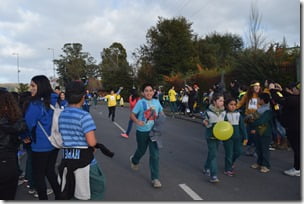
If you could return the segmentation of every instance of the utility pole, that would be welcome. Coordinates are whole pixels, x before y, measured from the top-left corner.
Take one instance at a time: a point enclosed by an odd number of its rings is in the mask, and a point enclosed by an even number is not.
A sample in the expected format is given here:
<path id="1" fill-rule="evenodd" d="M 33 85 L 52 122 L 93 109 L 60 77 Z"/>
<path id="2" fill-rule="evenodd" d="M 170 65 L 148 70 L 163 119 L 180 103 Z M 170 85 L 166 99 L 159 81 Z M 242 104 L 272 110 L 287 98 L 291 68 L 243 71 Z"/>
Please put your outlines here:
<path id="1" fill-rule="evenodd" d="M 19 53 L 12 53 L 12 55 L 16 55 L 17 57 L 17 78 L 18 86 L 20 86 L 19 73 L 20 73 L 19 64 Z"/>
<path id="2" fill-rule="evenodd" d="M 53 63 L 53 75 L 54 81 L 56 77 L 55 74 L 55 69 L 54 56 L 54 48 L 48 48 L 48 50 L 52 50 L 52 54 L 53 60 L 52 59 Z"/>

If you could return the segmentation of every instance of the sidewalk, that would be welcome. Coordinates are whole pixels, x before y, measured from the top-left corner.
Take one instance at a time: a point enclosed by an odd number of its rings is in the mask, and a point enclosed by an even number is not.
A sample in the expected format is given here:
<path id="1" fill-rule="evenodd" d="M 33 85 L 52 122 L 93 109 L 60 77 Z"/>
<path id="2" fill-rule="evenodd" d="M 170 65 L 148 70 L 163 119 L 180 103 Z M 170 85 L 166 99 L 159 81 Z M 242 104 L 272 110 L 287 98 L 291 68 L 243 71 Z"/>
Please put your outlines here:
<path id="1" fill-rule="evenodd" d="M 183 113 L 179 113 L 179 112 L 175 114 L 172 113 L 169 109 L 165 108 L 163 110 L 167 117 L 175 118 L 189 121 L 197 123 L 202 124 L 202 120 L 200 114 L 198 113 L 194 113 L 194 115 L 195 116 L 191 117 L 188 115 L 184 115 Z"/>

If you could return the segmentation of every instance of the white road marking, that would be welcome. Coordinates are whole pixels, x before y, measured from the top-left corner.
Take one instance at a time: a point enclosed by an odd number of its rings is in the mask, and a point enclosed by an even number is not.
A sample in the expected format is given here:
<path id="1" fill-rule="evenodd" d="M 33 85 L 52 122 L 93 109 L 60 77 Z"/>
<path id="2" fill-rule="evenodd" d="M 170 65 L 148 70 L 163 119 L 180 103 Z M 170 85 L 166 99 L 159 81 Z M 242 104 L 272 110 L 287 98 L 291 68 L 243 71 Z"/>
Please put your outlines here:
<path id="1" fill-rule="evenodd" d="M 193 191 L 190 187 L 185 184 L 179 184 L 180 187 L 194 200 L 203 200 L 200 196 Z"/>
<path id="2" fill-rule="evenodd" d="M 115 125 L 124 133 L 127 131 L 123 129 L 119 124 L 114 121 L 113 124 Z"/>

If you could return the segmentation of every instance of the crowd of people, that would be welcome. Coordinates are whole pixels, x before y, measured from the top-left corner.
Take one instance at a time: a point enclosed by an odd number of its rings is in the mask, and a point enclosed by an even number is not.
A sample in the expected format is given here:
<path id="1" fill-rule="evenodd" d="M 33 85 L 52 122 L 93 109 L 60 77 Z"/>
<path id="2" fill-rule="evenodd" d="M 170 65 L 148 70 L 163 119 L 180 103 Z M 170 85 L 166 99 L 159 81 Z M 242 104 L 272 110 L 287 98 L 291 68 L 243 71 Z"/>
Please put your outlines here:
<path id="1" fill-rule="evenodd" d="M 244 84 L 242 85 L 236 80 L 232 80 L 227 89 L 220 82 L 210 88 L 208 93 L 202 93 L 203 100 L 198 100 L 198 92 L 199 88 L 196 83 L 191 86 L 187 85 L 179 91 L 173 86 L 168 91 L 170 110 L 173 114 L 180 112 L 194 118 L 192 113 L 200 111 L 200 115 L 207 130 L 206 137 L 208 153 L 203 172 L 210 177 L 210 182 L 219 182 L 217 175 L 217 166 L 216 155 L 220 141 L 214 135 L 212 130 L 215 124 L 221 121 L 228 121 L 233 125 L 234 133 L 230 139 L 223 142 L 225 153 L 225 167 L 224 174 L 230 176 L 235 174 L 234 168 L 236 159 L 240 156 L 241 152 L 242 146 L 246 146 L 246 150 L 245 154 L 249 156 L 255 156 L 257 159 L 256 163 L 251 165 L 252 168 L 260 170 L 260 172 L 265 173 L 269 172 L 271 167 L 270 150 L 280 149 L 283 150 L 292 149 L 294 153 L 294 165 L 291 169 L 284 171 L 284 174 L 291 176 L 300 176 L 300 83 L 291 83 L 283 89 L 281 85 L 272 80 L 265 80 L 263 87 L 259 81 L 254 80 L 248 85 Z M 198 106 L 200 109 L 196 110 Z"/>
<path id="2" fill-rule="evenodd" d="M 92 100 L 96 106 L 98 96 L 89 92 L 81 81 L 73 81 L 65 87 L 65 93 L 58 86 L 53 90 L 47 77 L 43 75 L 37 75 L 32 78 L 30 84 L 30 91 L 19 94 L 10 93 L 4 88 L 0 88 L 0 200 L 14 200 L 21 173 L 17 153 L 21 143 L 27 151 L 27 157 L 25 174 L 23 179 L 27 181 L 28 192 L 41 200 L 47 200 L 49 194 L 54 193 L 56 200 L 78 199 L 83 200 L 102 200 L 105 189 L 105 181 L 103 172 L 94 156 L 94 150 L 99 147 L 105 154 L 114 155 L 99 142 L 95 136 L 96 125 L 90 113 Z M 300 83 L 293 83 L 283 89 L 279 84 L 271 80 L 267 80 L 262 88 L 261 82 L 253 81 L 249 84 L 248 88 L 234 80 L 226 90 L 220 83 L 213 86 L 208 93 L 202 94 L 205 99 L 199 100 L 199 84 L 187 85 L 178 91 L 173 85 L 166 95 L 161 88 L 155 90 L 152 84 L 146 83 L 140 88 L 141 96 L 134 87 L 130 92 L 129 102 L 130 106 L 130 115 L 127 131 L 121 134 L 123 138 L 128 138 L 134 122 L 136 126 L 136 134 L 137 148 L 130 158 L 130 165 L 133 170 L 138 170 L 140 161 L 148 147 L 150 154 L 150 174 L 152 186 L 159 189 L 162 185 L 159 176 L 159 148 L 161 148 L 159 121 L 165 116 L 163 108 L 165 104 L 164 96 L 168 95 L 169 106 L 173 116 L 179 112 L 189 116 L 195 118 L 195 113 L 201 111 L 202 124 L 206 127 L 206 138 L 208 153 L 202 173 L 210 177 L 210 182 L 215 183 L 219 182 L 217 162 L 217 152 L 221 141 L 214 135 L 213 128 L 219 121 L 227 121 L 233 126 L 233 134 L 229 139 L 222 142 L 225 150 L 225 165 L 224 174 L 228 176 L 235 176 L 235 164 L 242 151 L 242 146 L 246 146 L 246 155 L 251 156 L 256 156 L 256 162 L 250 166 L 264 173 L 270 172 L 271 167 L 270 148 L 278 148 L 291 147 L 294 154 L 294 166 L 290 169 L 283 172 L 288 176 L 300 176 Z M 53 146 L 48 137 L 52 131 L 54 110 L 50 107 L 56 107 L 62 109 L 58 122 L 58 127 L 62 137 L 63 145 L 63 154 L 58 170 L 55 166 L 58 155 L 59 149 Z M 99 99 L 106 100 L 109 112 L 108 116 L 113 122 L 115 118 L 115 108 L 117 104 L 117 97 L 124 88 L 120 87 L 116 93 L 112 90 L 105 96 Z M 46 178 L 51 188 L 47 188 Z"/>

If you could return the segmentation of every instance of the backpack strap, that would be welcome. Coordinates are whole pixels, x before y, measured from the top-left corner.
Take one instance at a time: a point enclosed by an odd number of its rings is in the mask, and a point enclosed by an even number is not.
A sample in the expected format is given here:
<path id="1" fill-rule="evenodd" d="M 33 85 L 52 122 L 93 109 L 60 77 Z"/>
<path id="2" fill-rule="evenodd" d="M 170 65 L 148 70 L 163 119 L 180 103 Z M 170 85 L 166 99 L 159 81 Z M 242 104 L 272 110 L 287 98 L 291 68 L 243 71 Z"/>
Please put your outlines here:
<path id="1" fill-rule="evenodd" d="M 147 105 L 146 101 L 142 100 L 141 103 L 143 108 L 143 112 L 144 112 L 148 109 L 147 106 Z M 141 121 L 145 121 L 144 113 L 143 114 L 141 119 L 143 120 Z"/>
<path id="2" fill-rule="evenodd" d="M 49 138 L 49 136 L 44 128 L 40 122 L 39 120 L 38 122 L 37 122 L 39 126 L 47 138 Z M 50 107 L 54 112 L 55 109 L 56 108 L 54 107 L 59 108 L 59 106 L 58 102 L 56 102 L 55 107 L 51 104 L 50 103 Z"/>
<path id="3" fill-rule="evenodd" d="M 49 137 L 46 131 L 40 122 L 39 120 L 38 123 L 38 124 L 41 129 L 47 138 Z"/>

